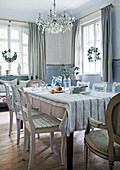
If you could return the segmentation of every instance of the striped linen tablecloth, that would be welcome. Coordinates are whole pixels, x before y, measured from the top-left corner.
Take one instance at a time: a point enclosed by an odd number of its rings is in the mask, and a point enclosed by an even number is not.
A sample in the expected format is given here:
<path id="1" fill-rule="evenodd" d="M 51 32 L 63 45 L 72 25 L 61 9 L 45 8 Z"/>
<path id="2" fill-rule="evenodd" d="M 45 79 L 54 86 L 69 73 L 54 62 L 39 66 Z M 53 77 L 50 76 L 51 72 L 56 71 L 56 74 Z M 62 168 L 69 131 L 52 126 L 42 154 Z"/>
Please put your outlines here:
<path id="1" fill-rule="evenodd" d="M 95 119 L 105 123 L 105 115 L 107 106 L 111 98 L 115 95 L 117 95 L 115 93 L 101 92 L 92 92 L 84 94 L 74 94 L 62 93 L 58 93 L 52 94 L 48 91 L 40 88 L 35 91 L 32 91 L 31 88 L 25 88 L 24 90 L 28 92 L 30 96 L 32 107 L 37 108 L 41 111 L 51 115 L 53 114 L 54 116 L 62 118 L 62 120 L 60 126 L 60 130 L 64 136 L 66 132 L 68 137 L 72 131 L 73 132 L 76 130 L 81 130 L 85 129 L 87 122 L 89 116 L 94 118 Z"/>

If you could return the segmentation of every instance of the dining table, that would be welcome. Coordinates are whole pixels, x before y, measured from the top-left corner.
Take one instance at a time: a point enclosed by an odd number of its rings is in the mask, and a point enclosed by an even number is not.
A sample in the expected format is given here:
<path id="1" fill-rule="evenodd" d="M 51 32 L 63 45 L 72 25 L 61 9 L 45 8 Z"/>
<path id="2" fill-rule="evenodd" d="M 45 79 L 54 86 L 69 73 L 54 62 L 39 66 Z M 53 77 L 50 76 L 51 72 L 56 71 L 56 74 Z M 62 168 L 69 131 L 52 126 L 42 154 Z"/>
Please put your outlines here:
<path id="1" fill-rule="evenodd" d="M 72 170 L 73 168 L 73 139 L 74 131 L 80 131 L 85 129 L 87 124 L 88 118 L 89 117 L 91 117 L 95 119 L 104 123 L 106 122 L 106 112 L 107 106 L 111 98 L 117 94 L 110 92 L 90 91 L 82 91 L 78 94 L 74 94 L 70 91 L 69 90 L 65 91 L 57 91 L 53 94 L 52 94 L 50 89 L 42 87 L 36 88 L 38 89 L 34 89 L 31 87 L 27 87 L 29 88 L 24 88 L 24 92 L 25 91 L 29 94 L 30 98 L 31 106 L 40 110 L 41 112 L 49 114 L 50 116 L 54 116 L 62 120 L 61 121 L 59 128 L 62 134 L 62 135 L 66 135 L 66 139 L 67 161 L 67 170 Z"/>

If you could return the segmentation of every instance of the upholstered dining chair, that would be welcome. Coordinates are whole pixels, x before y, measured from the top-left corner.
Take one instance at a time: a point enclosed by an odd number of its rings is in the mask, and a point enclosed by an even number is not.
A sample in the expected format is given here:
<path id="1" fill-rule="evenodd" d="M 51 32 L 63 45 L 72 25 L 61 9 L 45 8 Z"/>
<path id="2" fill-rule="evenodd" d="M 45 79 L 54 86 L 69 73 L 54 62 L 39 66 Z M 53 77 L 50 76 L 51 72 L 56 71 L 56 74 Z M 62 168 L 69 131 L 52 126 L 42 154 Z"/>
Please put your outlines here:
<path id="1" fill-rule="evenodd" d="M 87 85 L 88 87 L 87 86 L 86 90 L 89 90 L 90 86 L 90 82 L 77 81 L 77 88 L 78 86 Z"/>
<path id="2" fill-rule="evenodd" d="M 119 87 L 120 87 L 120 82 L 114 82 L 112 86 L 112 92 L 115 93 L 116 88 Z"/>
<path id="3" fill-rule="evenodd" d="M 12 129 L 13 123 L 13 113 L 14 111 L 12 103 L 12 94 L 10 94 L 10 85 L 7 83 L 3 83 L 5 88 L 6 95 L 6 99 L 9 110 L 10 115 L 10 119 L 9 130 L 9 136 L 11 136 Z"/>
<path id="4" fill-rule="evenodd" d="M 26 87 L 32 87 L 32 84 L 37 83 L 38 83 L 38 86 L 41 87 L 42 85 L 43 83 L 44 85 L 44 81 L 43 81 L 39 79 L 34 79 L 30 80 L 27 82 Z"/>
<path id="5" fill-rule="evenodd" d="M 88 156 L 88 149 L 94 153 L 95 154 L 109 161 L 109 169 L 112 170 L 114 163 L 114 161 L 120 161 L 120 94 L 118 94 L 112 98 L 109 103 L 107 107 L 106 114 L 106 124 L 104 124 L 89 117 L 88 119 L 88 123 L 85 132 L 84 142 L 85 146 L 85 158 L 86 166 L 87 168 Z M 91 127 L 95 127 L 94 131 L 90 131 Z M 96 129 L 99 128 L 101 129 Z"/>
<path id="6" fill-rule="evenodd" d="M 53 153 L 53 142 L 54 132 L 61 131 L 59 130 L 60 120 L 52 116 L 50 116 L 44 113 L 42 114 L 37 118 L 32 118 L 31 113 L 30 101 L 29 96 L 27 92 L 23 92 L 23 91 L 19 89 L 20 96 L 21 100 L 21 107 L 24 123 L 24 147 L 22 157 L 23 161 L 25 159 L 25 155 L 26 147 L 28 130 L 30 133 L 31 138 L 30 147 L 30 151 L 29 164 L 28 168 L 29 170 L 32 169 L 33 162 L 35 149 L 35 134 L 40 133 L 46 133 L 50 132 L 51 134 L 50 145 L 51 143 L 51 150 Z M 61 154 L 62 164 L 66 163 L 65 162 L 65 135 L 64 137 L 62 136 L 61 150 Z M 26 102 L 26 106 L 25 104 Z"/>
<path id="7" fill-rule="evenodd" d="M 106 92 L 107 90 L 107 84 L 105 83 L 93 83 L 92 88 L 93 91 L 97 91 L 95 90 L 100 91 Z"/>

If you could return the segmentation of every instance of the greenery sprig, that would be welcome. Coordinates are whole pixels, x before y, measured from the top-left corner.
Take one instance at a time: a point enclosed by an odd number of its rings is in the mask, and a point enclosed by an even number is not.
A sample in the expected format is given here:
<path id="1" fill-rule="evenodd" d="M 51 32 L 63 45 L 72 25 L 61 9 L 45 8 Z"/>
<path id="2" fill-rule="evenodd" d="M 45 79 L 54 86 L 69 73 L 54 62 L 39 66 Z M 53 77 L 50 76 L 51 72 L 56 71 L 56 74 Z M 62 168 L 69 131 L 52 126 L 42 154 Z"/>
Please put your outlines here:
<path id="1" fill-rule="evenodd" d="M 97 60 L 101 60 L 101 58 L 99 56 L 101 53 L 98 52 L 98 48 L 92 47 L 90 47 L 88 51 L 88 54 L 87 54 L 89 62 L 93 62 L 92 52 L 93 53 L 94 51 L 95 55 L 95 62 Z"/>
<path id="2" fill-rule="evenodd" d="M 2 56 L 5 60 L 5 61 L 10 63 L 16 60 L 17 58 L 17 53 L 15 51 L 14 54 L 12 57 L 13 58 L 7 57 L 7 52 L 11 52 L 10 51 L 10 49 L 7 51 L 6 50 L 2 52 Z"/>

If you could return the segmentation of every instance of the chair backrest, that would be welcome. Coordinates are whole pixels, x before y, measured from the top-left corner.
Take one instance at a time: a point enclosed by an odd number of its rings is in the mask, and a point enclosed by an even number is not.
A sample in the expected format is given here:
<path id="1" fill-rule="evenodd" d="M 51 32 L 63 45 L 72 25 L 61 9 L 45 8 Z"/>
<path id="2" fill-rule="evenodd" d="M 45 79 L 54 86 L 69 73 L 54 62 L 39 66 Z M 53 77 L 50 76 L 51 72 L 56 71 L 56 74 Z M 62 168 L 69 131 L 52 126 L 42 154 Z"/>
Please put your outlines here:
<path id="1" fill-rule="evenodd" d="M 12 90 L 12 97 L 13 107 L 15 111 L 15 113 L 18 113 L 19 112 L 21 108 L 20 99 L 20 94 L 19 94 L 17 86 L 11 86 Z"/>
<path id="2" fill-rule="evenodd" d="M 77 87 L 84 85 L 85 85 L 89 86 L 85 89 L 89 90 L 90 84 L 90 82 L 77 81 Z"/>
<path id="3" fill-rule="evenodd" d="M 24 81 L 26 80 L 19 80 L 19 87 L 21 88 L 22 87 L 26 87 L 26 84 L 30 81 L 28 80 Z"/>
<path id="4" fill-rule="evenodd" d="M 109 146 L 110 144 L 109 149 L 111 149 L 113 147 L 114 143 L 115 142 L 119 144 L 120 144 L 120 93 L 118 94 L 111 99 L 108 105 L 106 113 L 106 124 L 108 132 L 109 138 L 110 142 L 109 140 Z"/>
<path id="5" fill-rule="evenodd" d="M 92 90 L 94 91 L 98 90 L 96 91 L 102 91 L 106 92 L 107 90 L 107 84 L 105 83 L 93 83 Z"/>
<path id="6" fill-rule="evenodd" d="M 116 87 L 120 87 L 120 82 L 114 82 L 112 86 L 112 92 L 115 93 L 115 91 Z"/>
<path id="7" fill-rule="evenodd" d="M 32 87 L 32 84 L 37 83 L 38 83 L 38 86 L 41 87 L 42 85 L 43 83 L 44 85 L 44 81 L 43 81 L 39 79 L 33 79 L 29 81 L 28 81 L 26 85 L 26 87 Z"/>
<path id="8" fill-rule="evenodd" d="M 5 88 L 6 96 L 7 106 L 8 104 L 9 110 L 13 110 L 12 99 L 12 94 L 11 96 L 10 92 L 9 88 L 10 90 L 10 85 L 7 83 L 3 83 Z"/>
<path id="9" fill-rule="evenodd" d="M 27 120 L 27 124 L 30 128 L 32 132 L 33 131 L 35 130 L 35 126 L 34 126 L 31 114 L 31 110 L 30 101 L 28 93 L 23 91 L 21 89 L 17 90 L 19 91 L 21 104 L 21 109 L 24 122 L 25 124 Z"/>

